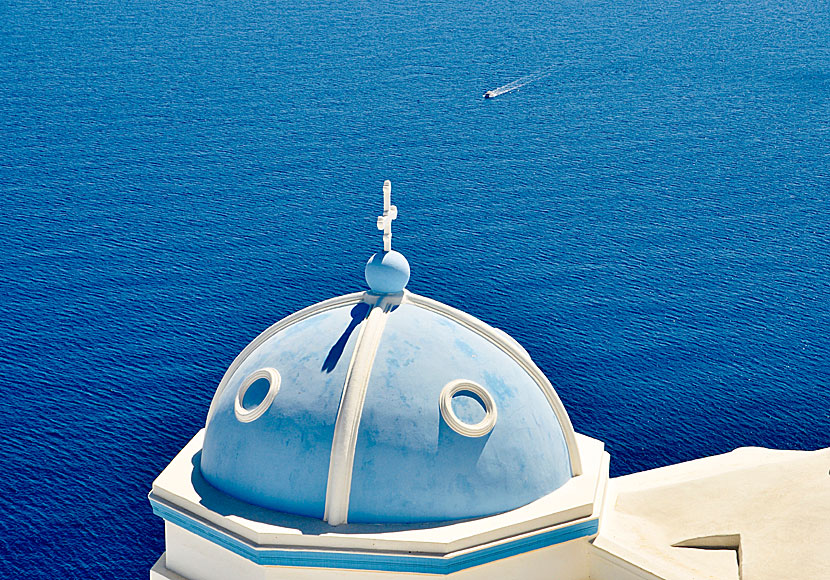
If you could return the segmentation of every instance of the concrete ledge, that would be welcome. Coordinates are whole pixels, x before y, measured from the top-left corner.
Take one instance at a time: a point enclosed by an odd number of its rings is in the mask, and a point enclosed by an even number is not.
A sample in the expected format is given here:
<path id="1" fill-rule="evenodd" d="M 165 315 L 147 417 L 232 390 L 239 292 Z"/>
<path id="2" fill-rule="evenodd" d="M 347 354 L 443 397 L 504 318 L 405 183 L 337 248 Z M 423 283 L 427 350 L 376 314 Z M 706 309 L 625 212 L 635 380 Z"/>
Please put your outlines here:
<path id="1" fill-rule="evenodd" d="M 619 555 L 598 547 L 594 545 L 589 551 L 589 560 L 590 578 L 593 580 L 663 580 L 662 578 L 651 573 L 621 557 Z"/>
<path id="2" fill-rule="evenodd" d="M 606 561 L 628 569 L 630 578 L 737 580 L 741 578 L 765 580 L 830 578 L 830 555 L 824 547 L 830 544 L 830 449 L 815 451 L 786 451 L 757 448 L 741 448 L 732 452 L 617 478 L 610 481 L 600 532 L 589 550 L 591 561 L 597 563 L 597 580 L 609 580 L 627 576 L 611 573 Z"/>

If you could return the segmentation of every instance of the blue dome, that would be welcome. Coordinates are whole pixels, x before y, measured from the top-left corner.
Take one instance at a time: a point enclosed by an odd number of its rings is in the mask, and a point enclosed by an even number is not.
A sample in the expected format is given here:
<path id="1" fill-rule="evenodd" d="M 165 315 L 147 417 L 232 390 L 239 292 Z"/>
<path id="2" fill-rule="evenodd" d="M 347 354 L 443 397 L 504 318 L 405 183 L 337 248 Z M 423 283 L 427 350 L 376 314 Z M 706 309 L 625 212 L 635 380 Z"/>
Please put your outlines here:
<path id="1" fill-rule="evenodd" d="M 551 385 L 514 339 L 468 315 L 434 301 L 408 293 L 389 296 L 359 293 L 324 302 L 291 316 L 268 329 L 239 355 L 223 378 L 209 411 L 201 462 L 204 478 L 217 488 L 241 500 L 267 508 L 322 519 L 334 523 L 415 523 L 477 518 L 514 509 L 555 491 L 577 473 L 579 462 L 571 423 Z"/>

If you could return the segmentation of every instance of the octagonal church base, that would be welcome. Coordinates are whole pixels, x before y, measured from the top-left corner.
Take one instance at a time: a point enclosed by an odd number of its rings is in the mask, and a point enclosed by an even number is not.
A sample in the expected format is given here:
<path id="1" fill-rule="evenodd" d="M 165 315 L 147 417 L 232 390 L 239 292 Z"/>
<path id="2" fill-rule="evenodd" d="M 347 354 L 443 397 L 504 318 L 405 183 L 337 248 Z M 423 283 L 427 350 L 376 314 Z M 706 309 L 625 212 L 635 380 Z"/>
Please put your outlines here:
<path id="1" fill-rule="evenodd" d="M 232 578 L 272 579 L 295 578 L 368 578 L 377 579 L 450 575 L 454 578 L 558 578 L 563 580 L 584 578 L 589 541 L 596 536 L 604 491 L 607 485 L 609 457 L 600 441 L 577 435 L 584 471 L 554 492 L 520 508 L 485 518 L 440 524 L 347 524 L 334 527 L 320 520 L 281 513 L 244 503 L 211 487 L 201 476 L 199 465 L 203 431 L 196 435 L 155 481 L 149 497 L 155 513 L 165 519 L 166 551 L 151 571 L 151 579 L 218 580 Z"/>

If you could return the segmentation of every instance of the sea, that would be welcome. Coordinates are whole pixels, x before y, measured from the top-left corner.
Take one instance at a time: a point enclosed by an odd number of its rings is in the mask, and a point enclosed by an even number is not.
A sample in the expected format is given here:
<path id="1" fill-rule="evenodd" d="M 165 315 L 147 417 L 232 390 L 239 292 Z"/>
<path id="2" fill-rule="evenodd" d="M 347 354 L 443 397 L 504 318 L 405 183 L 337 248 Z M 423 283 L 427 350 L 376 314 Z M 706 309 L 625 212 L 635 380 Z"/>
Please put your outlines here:
<path id="1" fill-rule="evenodd" d="M 382 244 L 375 222 L 382 209 L 382 182 L 390 178 L 399 215 L 393 226 L 393 248 L 407 255 L 413 272 L 408 289 L 459 308 L 516 337 L 554 384 L 577 431 L 605 441 L 615 476 L 751 446 L 812 450 L 830 443 L 830 0 L 480 0 L 177 0 L 0 0 L 0 390 L 4 411 L 0 417 L 0 578 L 143 578 L 164 549 L 163 525 L 145 498 L 155 477 L 204 423 L 210 400 L 224 371 L 243 347 L 274 321 L 322 299 L 364 289 L 363 264 Z"/>

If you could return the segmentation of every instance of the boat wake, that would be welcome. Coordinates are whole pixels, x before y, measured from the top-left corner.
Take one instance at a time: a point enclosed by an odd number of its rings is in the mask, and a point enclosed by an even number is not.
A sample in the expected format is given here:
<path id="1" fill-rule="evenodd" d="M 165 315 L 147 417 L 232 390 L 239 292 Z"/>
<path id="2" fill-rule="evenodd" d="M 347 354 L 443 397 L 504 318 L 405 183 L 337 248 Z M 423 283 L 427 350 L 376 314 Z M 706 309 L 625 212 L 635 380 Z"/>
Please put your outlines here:
<path id="1" fill-rule="evenodd" d="M 550 68 L 545 70 L 520 78 L 500 87 L 488 91 L 484 94 L 484 98 L 493 98 L 510 92 L 549 75 L 553 72 Z"/>

